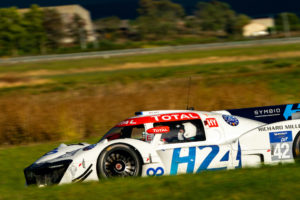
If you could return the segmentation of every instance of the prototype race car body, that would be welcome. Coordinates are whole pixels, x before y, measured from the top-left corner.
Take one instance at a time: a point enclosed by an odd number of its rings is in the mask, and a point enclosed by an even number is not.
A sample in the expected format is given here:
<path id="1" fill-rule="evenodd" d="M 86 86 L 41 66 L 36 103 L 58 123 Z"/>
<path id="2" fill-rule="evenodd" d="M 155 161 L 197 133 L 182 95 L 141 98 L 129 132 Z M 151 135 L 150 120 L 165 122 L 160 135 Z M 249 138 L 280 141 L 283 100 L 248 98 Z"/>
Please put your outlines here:
<path id="1" fill-rule="evenodd" d="M 300 104 L 274 106 L 206 112 L 189 110 L 155 111 L 138 112 L 135 117 L 130 118 L 121 122 L 111 129 L 98 143 L 90 145 L 85 143 L 70 145 L 62 144 L 57 148 L 47 153 L 24 170 L 27 185 L 35 184 L 40 186 L 94 180 L 102 178 L 118 176 L 150 176 L 173 175 L 183 173 L 198 173 L 204 170 L 233 169 L 248 166 L 258 166 L 262 163 L 267 164 L 287 162 L 292 162 L 300 156 Z"/>

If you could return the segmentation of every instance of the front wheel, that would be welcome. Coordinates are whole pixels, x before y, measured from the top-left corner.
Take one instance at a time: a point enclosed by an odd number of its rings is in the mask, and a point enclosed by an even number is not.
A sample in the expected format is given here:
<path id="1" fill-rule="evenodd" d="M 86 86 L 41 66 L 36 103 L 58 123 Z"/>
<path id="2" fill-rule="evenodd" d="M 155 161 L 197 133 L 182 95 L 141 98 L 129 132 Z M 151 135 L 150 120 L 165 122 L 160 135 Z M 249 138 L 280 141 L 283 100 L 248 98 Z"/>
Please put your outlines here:
<path id="1" fill-rule="evenodd" d="M 133 149 L 126 145 L 121 144 L 117 144 L 108 147 L 102 152 L 98 159 L 97 166 L 97 170 L 99 178 L 116 177 L 139 176 L 141 175 L 142 164 L 141 160 L 139 156 Z"/>

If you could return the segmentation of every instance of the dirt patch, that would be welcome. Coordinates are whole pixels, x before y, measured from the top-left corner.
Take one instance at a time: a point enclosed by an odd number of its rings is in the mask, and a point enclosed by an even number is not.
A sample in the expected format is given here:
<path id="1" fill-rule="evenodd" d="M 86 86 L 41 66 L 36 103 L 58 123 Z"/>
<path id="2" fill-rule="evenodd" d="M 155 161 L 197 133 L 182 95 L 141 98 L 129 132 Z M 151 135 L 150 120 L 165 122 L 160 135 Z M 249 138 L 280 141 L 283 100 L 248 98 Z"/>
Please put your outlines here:
<path id="1" fill-rule="evenodd" d="M 0 81 L 0 88 L 8 88 L 12 87 L 29 86 L 38 85 L 42 85 L 46 83 L 50 83 L 51 81 L 52 80 L 44 79 L 31 79 L 33 80 L 27 79 L 10 81 L 6 81 L 1 78 Z"/>

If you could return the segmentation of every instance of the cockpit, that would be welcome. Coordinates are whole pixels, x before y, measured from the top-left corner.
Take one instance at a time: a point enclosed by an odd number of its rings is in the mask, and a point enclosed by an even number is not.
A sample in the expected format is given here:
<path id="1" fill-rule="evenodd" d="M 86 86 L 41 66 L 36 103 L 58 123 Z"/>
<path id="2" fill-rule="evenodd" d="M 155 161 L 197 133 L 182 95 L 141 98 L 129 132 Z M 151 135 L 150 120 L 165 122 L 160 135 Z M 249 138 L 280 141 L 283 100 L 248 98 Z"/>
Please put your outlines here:
<path id="1" fill-rule="evenodd" d="M 203 124 L 198 114 L 192 113 L 175 113 L 173 114 L 167 114 L 151 116 L 145 116 L 133 118 L 128 119 L 123 121 L 113 128 L 106 133 L 100 141 L 107 139 L 108 141 L 125 138 L 130 138 L 144 141 L 150 143 L 153 141 L 154 137 L 160 137 L 159 140 L 165 144 L 168 143 L 179 143 L 184 142 L 203 141 L 206 139 Z"/>

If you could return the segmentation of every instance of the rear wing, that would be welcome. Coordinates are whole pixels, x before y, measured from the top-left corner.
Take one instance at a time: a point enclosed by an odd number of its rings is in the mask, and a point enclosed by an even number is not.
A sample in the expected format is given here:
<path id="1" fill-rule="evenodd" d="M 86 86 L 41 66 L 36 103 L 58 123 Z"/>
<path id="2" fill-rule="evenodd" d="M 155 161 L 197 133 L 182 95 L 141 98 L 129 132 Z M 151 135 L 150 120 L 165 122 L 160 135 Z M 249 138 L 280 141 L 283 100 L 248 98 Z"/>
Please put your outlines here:
<path id="1" fill-rule="evenodd" d="M 273 123 L 281 121 L 289 120 L 294 119 L 300 119 L 300 104 L 296 103 L 298 104 L 293 104 L 277 105 L 271 106 L 257 107 L 249 108 L 235 109 L 225 110 L 227 111 L 232 115 L 238 116 L 258 121 L 265 123 Z"/>

